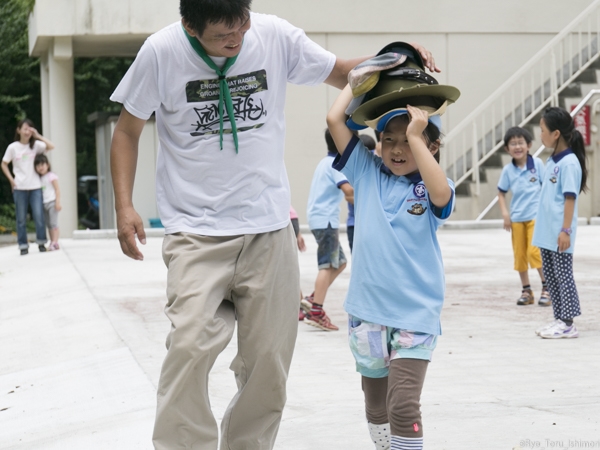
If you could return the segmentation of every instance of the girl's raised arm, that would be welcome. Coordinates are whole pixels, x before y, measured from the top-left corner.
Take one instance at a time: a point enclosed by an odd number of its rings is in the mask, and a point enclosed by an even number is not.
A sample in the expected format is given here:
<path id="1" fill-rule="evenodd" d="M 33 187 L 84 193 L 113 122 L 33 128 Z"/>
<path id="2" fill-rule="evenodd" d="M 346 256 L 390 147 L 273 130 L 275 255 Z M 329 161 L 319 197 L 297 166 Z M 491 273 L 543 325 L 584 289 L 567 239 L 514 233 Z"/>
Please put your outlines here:
<path id="1" fill-rule="evenodd" d="M 349 85 L 346 85 L 335 101 L 327 115 L 327 123 L 328 127 L 337 149 L 340 154 L 343 154 L 345 149 L 353 135 L 352 131 L 346 126 L 347 116 L 345 112 L 352 98 L 352 93 Z"/>
<path id="2" fill-rule="evenodd" d="M 440 144 L 439 140 L 430 144 L 428 149 L 422 134 L 428 122 L 428 113 L 413 106 L 407 105 L 407 109 L 411 118 L 407 131 L 407 136 L 411 150 L 417 164 L 418 169 L 429 194 L 430 201 L 437 207 L 442 208 L 446 206 L 451 198 L 452 192 L 447 180 L 445 173 L 433 156 L 439 149 Z"/>

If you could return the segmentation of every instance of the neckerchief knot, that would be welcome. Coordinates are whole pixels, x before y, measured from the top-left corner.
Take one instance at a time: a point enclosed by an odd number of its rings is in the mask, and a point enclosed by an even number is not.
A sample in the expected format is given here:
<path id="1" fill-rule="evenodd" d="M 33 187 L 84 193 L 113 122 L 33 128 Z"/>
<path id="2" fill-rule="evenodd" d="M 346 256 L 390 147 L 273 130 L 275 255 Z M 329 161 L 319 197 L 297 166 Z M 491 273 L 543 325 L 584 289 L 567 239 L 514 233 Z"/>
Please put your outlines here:
<path id="1" fill-rule="evenodd" d="M 195 51 L 208 66 L 215 71 L 218 76 L 219 84 L 219 102 L 218 109 L 220 125 L 220 148 L 223 149 L 224 113 L 224 104 L 231 126 L 232 134 L 235 146 L 236 153 L 238 153 L 238 141 L 237 130 L 230 90 L 226 78 L 226 73 L 230 67 L 234 64 L 239 54 L 231 58 L 227 58 L 226 62 L 223 68 L 218 68 L 212 59 L 208 55 L 198 40 L 189 34 L 182 25 L 183 30 L 187 38 Z"/>

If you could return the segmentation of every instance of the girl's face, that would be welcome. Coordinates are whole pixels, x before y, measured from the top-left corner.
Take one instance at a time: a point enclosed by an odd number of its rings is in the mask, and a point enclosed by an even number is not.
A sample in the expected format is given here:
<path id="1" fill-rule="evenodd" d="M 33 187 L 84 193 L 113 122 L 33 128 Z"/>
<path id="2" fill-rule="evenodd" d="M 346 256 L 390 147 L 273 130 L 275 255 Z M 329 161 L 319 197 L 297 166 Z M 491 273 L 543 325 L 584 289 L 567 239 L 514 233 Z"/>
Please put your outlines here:
<path id="1" fill-rule="evenodd" d="M 48 173 L 48 164 L 46 163 L 42 163 L 35 166 L 35 168 L 36 172 L 41 176 L 46 175 L 44 174 Z"/>
<path id="2" fill-rule="evenodd" d="M 29 142 L 30 139 L 33 133 L 33 128 L 28 125 L 27 123 L 23 123 L 20 128 L 17 128 L 17 133 L 19 134 L 21 142 Z"/>
<path id="3" fill-rule="evenodd" d="M 418 166 L 408 143 L 406 132 L 408 125 L 406 120 L 399 116 L 390 120 L 381 136 L 381 155 L 383 162 L 395 176 L 404 176 L 418 171 Z"/>
<path id="4" fill-rule="evenodd" d="M 550 131 L 547 127 L 543 118 L 540 120 L 541 136 L 541 140 L 544 146 L 548 148 L 555 148 L 557 142 L 560 136 L 560 132 L 558 130 Z"/>

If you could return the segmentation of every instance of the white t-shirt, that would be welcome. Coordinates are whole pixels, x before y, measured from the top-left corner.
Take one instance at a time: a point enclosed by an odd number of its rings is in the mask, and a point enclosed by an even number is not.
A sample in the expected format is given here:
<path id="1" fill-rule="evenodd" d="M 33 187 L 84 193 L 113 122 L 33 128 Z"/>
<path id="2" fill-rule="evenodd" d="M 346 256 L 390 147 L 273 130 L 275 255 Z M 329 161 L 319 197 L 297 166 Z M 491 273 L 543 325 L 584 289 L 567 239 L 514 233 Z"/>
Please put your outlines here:
<path id="1" fill-rule="evenodd" d="M 178 21 L 149 37 L 142 47 L 131 67 L 111 97 L 113 101 L 120 102 L 132 115 L 145 120 L 155 111 L 159 142 L 156 189 L 159 215 L 167 233 L 184 232 L 217 236 L 262 233 L 284 228 L 289 222 L 289 184 L 284 164 L 285 114 L 286 82 L 305 85 L 318 85 L 328 77 L 335 63 L 335 56 L 309 39 L 302 30 L 275 16 L 251 13 L 251 27 L 245 36 L 242 49 L 235 63 L 227 72 L 235 112 L 240 152 L 236 154 L 231 132 L 224 134 L 223 151 L 219 146 L 218 78 L 192 47 Z M 225 116 L 224 129 L 230 131 L 231 126 Z M 214 58 L 217 65 L 223 65 L 224 58 Z"/>
<path id="2" fill-rule="evenodd" d="M 30 148 L 29 143 L 23 144 L 17 140 L 8 146 L 2 161 L 8 163 L 12 162 L 13 168 L 14 178 L 17 190 L 32 190 L 41 188 L 41 183 L 39 174 L 35 171 L 34 164 L 35 154 L 42 153 L 46 150 L 46 145 L 43 141 L 35 140 L 33 148 Z"/>
<path id="3" fill-rule="evenodd" d="M 43 203 L 45 204 L 56 200 L 56 192 L 53 183 L 54 180 L 58 180 L 58 176 L 52 172 L 48 172 L 41 177 L 42 188 L 43 196 Z"/>

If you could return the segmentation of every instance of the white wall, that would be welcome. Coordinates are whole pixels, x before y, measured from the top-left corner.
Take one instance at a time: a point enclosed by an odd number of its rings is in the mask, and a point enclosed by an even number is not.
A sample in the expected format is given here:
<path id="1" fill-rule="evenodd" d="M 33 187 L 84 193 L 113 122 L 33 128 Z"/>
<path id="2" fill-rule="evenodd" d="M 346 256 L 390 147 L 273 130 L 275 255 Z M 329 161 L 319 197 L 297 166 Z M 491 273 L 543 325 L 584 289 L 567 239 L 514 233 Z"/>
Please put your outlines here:
<path id="1" fill-rule="evenodd" d="M 589 0 L 554 1 L 540 0 L 507 0 L 500 2 L 476 0 L 421 0 L 413 2 L 394 0 L 305 0 L 298 2 L 275 0 L 253 0 L 253 11 L 275 14 L 304 29 L 311 38 L 340 57 L 344 58 L 376 53 L 385 44 L 397 40 L 420 42 L 432 52 L 442 73 L 435 76 L 439 82 L 455 85 L 463 93 L 458 102 L 450 107 L 443 121 L 446 133 L 488 96 L 537 51 L 593 1 Z M 51 36 L 73 34 L 73 52 L 75 56 L 118 55 L 134 55 L 147 35 L 178 19 L 178 0 L 38 0 L 30 25 L 30 50 L 33 55 L 43 54 Z M 337 90 L 329 87 L 308 88 L 289 85 L 286 111 L 287 123 L 286 160 L 292 191 L 292 202 L 299 214 L 301 223 L 306 223 L 305 210 L 313 169 L 326 152 L 323 136 L 326 112 L 337 94 Z"/>

